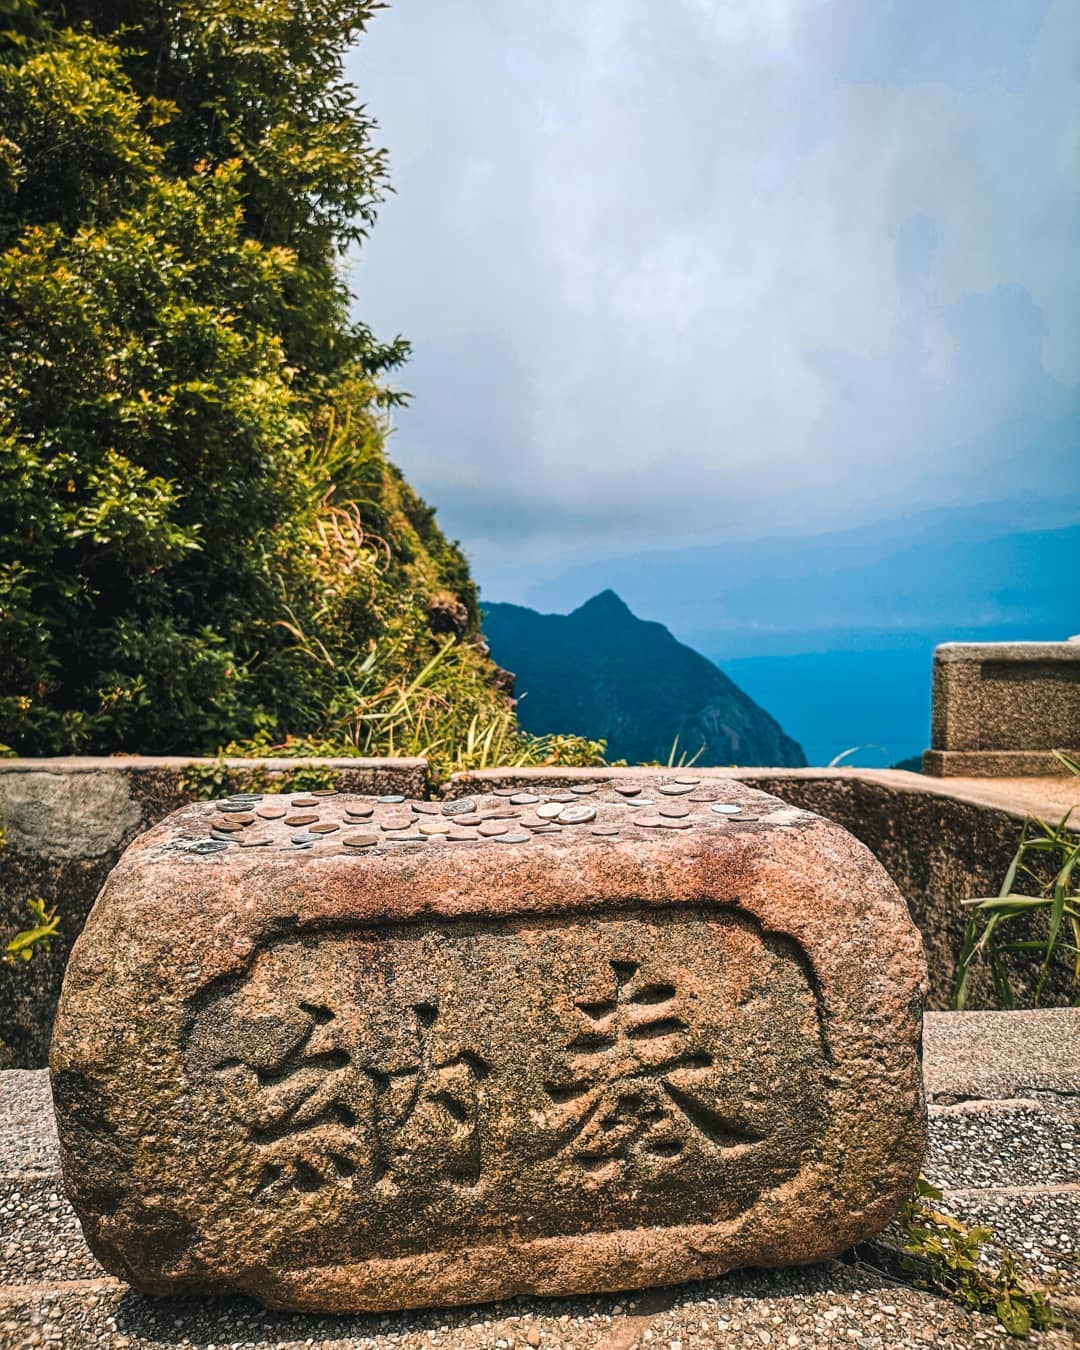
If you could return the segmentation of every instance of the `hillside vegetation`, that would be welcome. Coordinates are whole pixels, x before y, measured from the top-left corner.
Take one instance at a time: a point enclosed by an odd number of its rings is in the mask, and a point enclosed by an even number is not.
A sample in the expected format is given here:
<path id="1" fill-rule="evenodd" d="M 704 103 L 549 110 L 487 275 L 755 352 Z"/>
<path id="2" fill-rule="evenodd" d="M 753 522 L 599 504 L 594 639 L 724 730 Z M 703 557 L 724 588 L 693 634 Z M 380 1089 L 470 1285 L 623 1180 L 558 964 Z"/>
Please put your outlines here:
<path id="1" fill-rule="evenodd" d="M 227 744 L 454 755 L 491 727 L 519 755 L 516 725 L 478 631 L 477 595 L 464 558 L 387 457 L 387 411 L 398 397 L 386 381 L 408 354 L 403 340 L 383 342 L 352 318 L 340 260 L 366 237 L 389 181 L 373 123 L 343 75 L 342 57 L 379 6 L 372 0 L 181 0 L 163 7 L 126 0 L 0 0 L 0 742 L 18 753 L 211 752 Z"/>

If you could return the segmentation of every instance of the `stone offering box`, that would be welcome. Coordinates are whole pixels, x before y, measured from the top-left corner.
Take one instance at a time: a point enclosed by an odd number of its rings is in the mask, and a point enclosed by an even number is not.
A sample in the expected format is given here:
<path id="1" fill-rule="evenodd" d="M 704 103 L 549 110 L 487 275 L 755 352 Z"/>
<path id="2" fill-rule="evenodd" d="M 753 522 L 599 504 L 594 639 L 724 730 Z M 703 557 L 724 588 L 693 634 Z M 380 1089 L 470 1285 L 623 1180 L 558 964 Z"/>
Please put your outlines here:
<path id="1" fill-rule="evenodd" d="M 508 791 L 441 803 L 337 795 L 242 797 L 184 808 L 132 844 L 106 883 L 68 965 L 50 1060 L 66 1187 L 93 1250 L 107 1268 L 147 1293 L 247 1291 L 273 1306 L 342 1312 L 472 1302 L 517 1294 L 612 1290 L 711 1276 L 744 1264 L 771 1266 L 827 1259 L 885 1227 L 914 1186 L 926 1142 L 920 1059 L 921 943 L 900 894 L 868 850 L 834 824 L 738 783 L 674 775 L 639 792 L 631 782 L 548 794 Z"/>

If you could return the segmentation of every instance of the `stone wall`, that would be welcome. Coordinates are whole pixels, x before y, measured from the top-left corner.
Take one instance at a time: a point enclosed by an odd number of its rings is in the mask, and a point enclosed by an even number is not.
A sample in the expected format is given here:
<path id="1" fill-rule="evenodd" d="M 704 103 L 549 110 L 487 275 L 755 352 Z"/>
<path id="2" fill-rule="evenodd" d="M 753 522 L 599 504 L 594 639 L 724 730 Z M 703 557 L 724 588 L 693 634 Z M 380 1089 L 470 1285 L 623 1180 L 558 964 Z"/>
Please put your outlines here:
<path id="1" fill-rule="evenodd" d="M 27 901 L 36 896 L 60 910 L 60 935 L 48 953 L 38 953 L 30 964 L 0 967 L 0 1066 L 31 1067 L 45 1063 L 54 1008 L 70 950 L 109 871 L 132 838 L 195 795 L 202 796 L 226 773 L 231 784 L 263 786 L 313 771 L 347 791 L 422 795 L 427 791 L 426 761 L 415 759 L 387 760 L 207 760 L 122 757 L 0 761 L 0 946 L 27 923 Z"/>

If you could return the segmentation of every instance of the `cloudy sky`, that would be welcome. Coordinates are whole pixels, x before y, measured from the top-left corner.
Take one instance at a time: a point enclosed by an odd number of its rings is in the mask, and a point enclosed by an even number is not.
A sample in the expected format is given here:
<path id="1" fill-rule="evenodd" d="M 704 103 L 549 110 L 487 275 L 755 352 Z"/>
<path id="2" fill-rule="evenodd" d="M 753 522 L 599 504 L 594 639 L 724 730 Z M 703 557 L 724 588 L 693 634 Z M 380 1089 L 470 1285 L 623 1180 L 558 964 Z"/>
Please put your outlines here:
<path id="1" fill-rule="evenodd" d="M 533 579 L 616 554 L 792 533 L 823 533 L 938 508 L 1080 489 L 1080 4 L 1072 0 L 469 0 L 396 0 L 357 50 L 350 71 L 381 127 L 397 191 L 352 273 L 360 315 L 386 337 L 401 331 L 414 343 L 414 360 L 400 378 L 415 400 L 397 419 L 394 456 L 470 554 L 488 599 L 521 599 Z"/>

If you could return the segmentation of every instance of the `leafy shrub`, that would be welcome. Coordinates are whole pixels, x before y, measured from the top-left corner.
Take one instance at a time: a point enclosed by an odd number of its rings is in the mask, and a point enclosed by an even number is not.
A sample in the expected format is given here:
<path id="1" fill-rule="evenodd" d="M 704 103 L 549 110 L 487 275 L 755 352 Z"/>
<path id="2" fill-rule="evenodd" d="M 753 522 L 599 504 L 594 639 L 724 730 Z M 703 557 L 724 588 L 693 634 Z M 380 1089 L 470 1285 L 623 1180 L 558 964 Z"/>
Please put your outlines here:
<path id="1" fill-rule="evenodd" d="M 448 749 L 462 728 L 508 715 L 478 632 L 477 598 L 465 561 L 386 456 L 389 374 L 408 354 L 405 342 L 382 343 L 349 316 L 339 257 L 365 237 L 389 183 L 371 123 L 343 76 L 342 55 L 379 6 L 372 0 L 326 0 L 309 7 L 282 0 L 185 0 L 163 7 L 123 0 L 5 0 L 0 49 L 0 742 L 23 754 L 117 751 L 211 753 L 232 741 L 316 737 L 394 753 L 395 699 L 410 701 L 431 661 L 438 662 L 438 687 L 412 738 Z M 381 698 L 372 703 L 369 675 L 377 668 Z"/>

